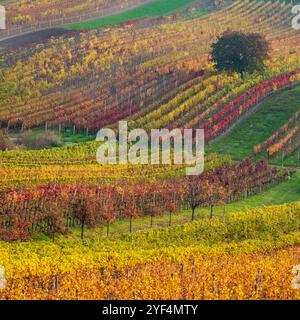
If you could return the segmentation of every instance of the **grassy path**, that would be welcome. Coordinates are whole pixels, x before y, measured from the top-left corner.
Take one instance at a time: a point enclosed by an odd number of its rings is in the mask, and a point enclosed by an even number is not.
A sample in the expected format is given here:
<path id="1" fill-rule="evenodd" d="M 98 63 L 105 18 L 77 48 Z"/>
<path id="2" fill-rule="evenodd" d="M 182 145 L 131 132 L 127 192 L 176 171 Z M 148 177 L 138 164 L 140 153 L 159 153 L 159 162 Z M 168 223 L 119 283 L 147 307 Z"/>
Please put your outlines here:
<path id="1" fill-rule="evenodd" d="M 289 180 L 278 185 L 258 195 L 253 196 L 240 201 L 229 204 L 224 208 L 224 206 L 214 207 L 214 216 L 221 216 L 229 213 L 249 210 L 269 205 L 274 205 L 297 201 L 300 201 L 300 169 Z M 151 225 L 151 220 L 150 216 L 137 218 L 133 220 L 133 232 L 158 228 L 169 227 L 170 217 L 167 213 L 160 216 L 154 217 Z M 123 220 L 119 220 L 110 226 L 110 236 L 115 236 L 129 233 L 129 220 L 125 219 Z M 191 221 L 191 211 L 186 210 L 181 212 L 173 214 L 171 224 L 172 226 L 185 224 Z M 94 229 L 86 230 L 86 238 L 94 238 L 98 236 L 106 236 L 107 231 L 105 227 L 98 227 Z M 196 210 L 196 220 L 206 218 L 204 217 L 209 217 L 210 212 L 210 208 L 200 208 Z M 70 237 L 80 238 L 80 228 L 75 228 L 70 233 Z M 35 239 L 46 239 L 45 235 Z"/>
<path id="2" fill-rule="evenodd" d="M 68 29 L 76 30 L 87 29 L 92 29 L 104 26 L 121 23 L 125 21 L 131 20 L 135 20 L 144 18 L 149 17 L 155 17 L 168 15 L 178 10 L 182 9 L 196 1 L 194 0 L 154 0 L 149 3 L 127 11 L 114 15 L 85 22 L 76 24 L 73 24 L 66 27 Z"/>
<path id="3" fill-rule="evenodd" d="M 256 110 L 246 118 L 241 121 L 236 127 L 225 136 L 211 145 L 207 150 L 209 152 L 216 152 L 222 154 L 229 154 L 235 160 L 241 160 L 252 154 L 253 147 L 254 145 L 263 141 L 270 136 L 285 123 L 296 111 L 300 110 L 300 85 L 291 89 L 286 90 L 275 95 L 266 101 Z M 285 165 L 297 165 L 297 160 L 294 154 L 285 161 Z M 281 165 L 281 161 L 280 157 L 272 160 L 271 163 L 277 165 Z"/>

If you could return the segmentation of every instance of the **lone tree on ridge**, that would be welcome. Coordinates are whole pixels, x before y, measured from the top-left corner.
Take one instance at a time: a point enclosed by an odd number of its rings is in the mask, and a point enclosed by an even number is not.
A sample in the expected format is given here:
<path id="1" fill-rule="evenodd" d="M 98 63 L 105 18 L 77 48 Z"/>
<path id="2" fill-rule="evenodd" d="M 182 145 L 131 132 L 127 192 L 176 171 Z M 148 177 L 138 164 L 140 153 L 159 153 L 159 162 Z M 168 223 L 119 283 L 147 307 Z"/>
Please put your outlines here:
<path id="1" fill-rule="evenodd" d="M 212 55 L 212 60 L 216 65 L 216 69 L 219 71 L 236 72 L 240 73 L 243 78 L 245 72 L 251 73 L 255 71 L 262 71 L 264 68 L 264 62 L 269 57 L 268 53 L 269 49 L 268 43 L 262 35 L 254 33 L 245 34 L 247 33 L 232 31 L 227 31 L 222 34 L 212 46 L 211 57 Z"/>

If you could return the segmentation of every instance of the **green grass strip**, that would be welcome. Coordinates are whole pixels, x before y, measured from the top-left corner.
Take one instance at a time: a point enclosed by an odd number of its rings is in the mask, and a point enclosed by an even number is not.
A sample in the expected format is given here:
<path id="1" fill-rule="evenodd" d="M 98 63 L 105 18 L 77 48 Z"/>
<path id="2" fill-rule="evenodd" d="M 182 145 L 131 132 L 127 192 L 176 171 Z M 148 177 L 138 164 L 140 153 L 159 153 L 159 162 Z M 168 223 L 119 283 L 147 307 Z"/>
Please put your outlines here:
<path id="1" fill-rule="evenodd" d="M 66 27 L 67 29 L 76 30 L 89 29 L 93 29 L 108 25 L 117 24 L 130 20 L 135 20 L 144 18 L 149 17 L 155 17 L 168 15 L 193 3 L 196 0 L 153 0 L 152 2 L 133 9 L 128 10 L 128 11 L 113 15 L 102 18 L 96 19 L 81 23 L 77 24 L 73 24 Z"/>

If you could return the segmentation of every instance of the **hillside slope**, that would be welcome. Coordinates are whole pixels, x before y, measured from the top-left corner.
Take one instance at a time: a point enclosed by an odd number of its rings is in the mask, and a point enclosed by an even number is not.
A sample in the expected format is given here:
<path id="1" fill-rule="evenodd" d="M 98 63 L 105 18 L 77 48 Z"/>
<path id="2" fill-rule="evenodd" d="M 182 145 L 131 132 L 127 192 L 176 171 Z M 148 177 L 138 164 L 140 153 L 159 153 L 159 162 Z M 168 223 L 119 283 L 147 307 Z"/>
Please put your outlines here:
<path id="1" fill-rule="evenodd" d="M 258 144 L 261 143 L 272 135 L 290 119 L 295 114 L 300 111 L 300 87 L 297 86 L 292 88 L 276 93 L 266 101 L 262 102 L 258 109 L 244 119 L 231 131 L 227 135 L 215 142 L 207 148 L 207 152 L 216 152 L 220 154 L 227 154 L 237 161 L 251 155 L 255 156 L 253 153 L 253 147 Z M 283 163 L 281 153 L 276 157 L 271 159 L 271 163 L 275 165 L 288 165 L 298 167 L 299 163 L 298 158 L 298 147 L 295 140 L 293 148 L 290 144 L 290 152 L 285 154 Z M 260 158 L 267 158 L 266 152 L 256 157 Z"/>
<path id="2" fill-rule="evenodd" d="M 187 21 L 164 22 L 152 27 L 122 27 L 109 31 L 92 31 L 71 37 L 54 40 L 37 46 L 2 55 L 1 60 L 1 72 L 0 93 L 2 98 L 0 102 L 0 121 L 3 127 L 24 129 L 42 126 L 56 127 L 60 124 L 82 130 L 97 131 L 100 127 L 111 125 L 124 118 L 135 119 L 139 117 L 138 123 L 142 122 L 144 115 L 157 110 L 154 119 L 163 115 L 161 123 L 148 121 L 147 125 L 199 127 L 199 122 L 189 123 L 194 118 L 199 119 L 215 113 L 225 102 L 233 99 L 262 82 L 289 71 L 296 70 L 299 66 L 299 35 L 290 26 L 291 6 L 281 1 L 273 2 L 251 1 L 237 1 L 208 16 Z M 208 62 L 210 46 L 219 34 L 230 26 L 233 30 L 263 33 L 271 43 L 271 57 L 266 75 L 255 75 L 244 82 L 236 75 L 224 77 L 215 73 Z M 291 80 L 277 78 L 273 81 L 280 82 L 284 85 Z M 10 107 L 13 103 L 13 113 Z"/>

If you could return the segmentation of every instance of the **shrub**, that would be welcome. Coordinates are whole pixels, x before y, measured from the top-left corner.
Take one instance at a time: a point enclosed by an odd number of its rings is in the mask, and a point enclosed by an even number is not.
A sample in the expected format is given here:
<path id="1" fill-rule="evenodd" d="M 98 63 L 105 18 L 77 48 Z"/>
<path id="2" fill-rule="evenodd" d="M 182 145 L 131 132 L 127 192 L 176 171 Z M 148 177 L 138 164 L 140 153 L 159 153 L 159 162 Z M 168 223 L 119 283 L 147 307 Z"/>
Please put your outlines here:
<path id="1" fill-rule="evenodd" d="M 19 137 L 19 143 L 23 144 L 28 149 L 44 149 L 61 146 L 62 144 L 61 136 L 53 131 L 49 131 L 39 135 L 33 135 L 31 131 L 28 131 L 24 133 Z"/>
<path id="2" fill-rule="evenodd" d="M 11 150 L 15 148 L 15 146 L 13 142 L 9 137 L 7 131 L 4 129 L 0 129 L 0 150 L 3 151 L 7 150 Z"/>

